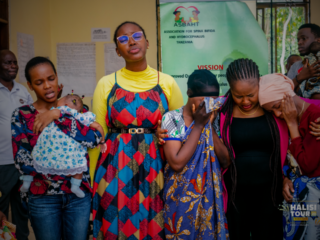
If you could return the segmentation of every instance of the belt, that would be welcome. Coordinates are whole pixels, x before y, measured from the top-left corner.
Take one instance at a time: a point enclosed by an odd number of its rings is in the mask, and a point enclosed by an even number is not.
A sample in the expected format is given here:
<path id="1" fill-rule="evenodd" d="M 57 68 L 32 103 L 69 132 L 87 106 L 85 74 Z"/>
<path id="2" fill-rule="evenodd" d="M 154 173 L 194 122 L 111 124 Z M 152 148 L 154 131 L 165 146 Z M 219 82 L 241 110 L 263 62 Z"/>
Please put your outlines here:
<path id="1" fill-rule="evenodd" d="M 138 134 L 142 134 L 147 133 L 145 134 L 155 133 L 156 131 L 155 129 L 143 128 L 131 128 L 127 129 L 121 128 L 108 128 L 108 133 L 121 133 Z"/>

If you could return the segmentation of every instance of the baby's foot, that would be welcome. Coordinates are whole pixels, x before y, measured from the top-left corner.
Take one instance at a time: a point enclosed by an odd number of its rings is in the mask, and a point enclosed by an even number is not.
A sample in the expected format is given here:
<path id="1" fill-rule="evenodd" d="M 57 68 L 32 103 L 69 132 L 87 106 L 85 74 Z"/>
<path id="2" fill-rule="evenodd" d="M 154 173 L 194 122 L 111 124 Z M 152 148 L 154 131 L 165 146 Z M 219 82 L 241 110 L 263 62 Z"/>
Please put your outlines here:
<path id="1" fill-rule="evenodd" d="M 20 191 L 24 193 L 29 191 L 30 185 L 31 185 L 31 181 L 23 181 L 23 185 L 21 186 Z"/>
<path id="2" fill-rule="evenodd" d="M 71 190 L 77 197 L 82 198 L 85 196 L 84 192 L 78 187 L 80 186 L 71 185 Z"/>
<path id="3" fill-rule="evenodd" d="M 81 186 L 82 179 L 79 179 L 71 178 L 71 192 L 73 192 L 77 197 L 82 198 L 86 195 L 85 194 L 80 188 L 80 184 Z"/>
<path id="4" fill-rule="evenodd" d="M 24 176 L 20 176 L 20 180 L 23 180 L 23 184 L 20 189 L 20 191 L 26 193 L 24 192 L 28 192 L 32 181 L 33 181 L 33 176 L 27 175 L 22 175 Z"/>

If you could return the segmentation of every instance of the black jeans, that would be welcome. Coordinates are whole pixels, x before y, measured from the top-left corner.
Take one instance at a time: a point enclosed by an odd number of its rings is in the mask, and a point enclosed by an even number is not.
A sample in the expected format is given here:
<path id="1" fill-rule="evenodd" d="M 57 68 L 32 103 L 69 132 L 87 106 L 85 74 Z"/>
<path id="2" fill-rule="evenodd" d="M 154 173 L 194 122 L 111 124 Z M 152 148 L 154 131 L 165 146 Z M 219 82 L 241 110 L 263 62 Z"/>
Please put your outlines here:
<path id="1" fill-rule="evenodd" d="M 21 182 L 19 179 L 20 174 L 13 164 L 7 165 L 0 165 L 0 190 L 2 194 L 0 198 L 0 210 L 8 217 L 9 208 L 9 204 L 11 204 L 12 220 L 13 224 L 17 226 L 16 232 L 17 240 L 27 240 L 29 235 L 28 222 L 28 213 L 26 209 L 22 206 L 19 189 Z"/>

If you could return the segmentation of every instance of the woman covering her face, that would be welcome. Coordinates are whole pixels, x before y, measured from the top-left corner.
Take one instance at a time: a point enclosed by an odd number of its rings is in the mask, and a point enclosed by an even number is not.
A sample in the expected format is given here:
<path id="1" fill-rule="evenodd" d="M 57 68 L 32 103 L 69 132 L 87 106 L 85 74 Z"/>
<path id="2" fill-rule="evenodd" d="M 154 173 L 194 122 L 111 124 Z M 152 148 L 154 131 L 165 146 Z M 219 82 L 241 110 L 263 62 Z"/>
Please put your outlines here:
<path id="1" fill-rule="evenodd" d="M 271 74 L 261 77 L 260 84 L 259 97 L 260 103 L 264 109 L 273 113 L 279 118 L 284 119 L 287 124 L 289 130 L 291 141 L 289 147 L 289 151 L 287 164 L 290 166 L 284 166 L 284 173 L 286 177 L 283 186 L 283 192 L 286 202 L 292 202 L 292 206 L 288 205 L 288 209 L 294 209 L 303 206 L 307 209 L 311 209 L 309 205 L 313 205 L 313 211 L 317 213 L 316 215 L 320 216 L 319 200 L 320 196 L 320 153 L 319 155 L 320 142 L 314 136 L 315 134 L 310 132 L 310 124 L 315 125 L 320 116 L 320 101 L 301 98 L 296 95 L 293 90 L 294 86 L 292 80 L 281 74 Z M 292 217 L 303 217 L 298 210 L 299 215 L 291 216 L 292 211 L 284 214 L 286 224 L 284 229 L 285 233 L 284 235 L 286 239 L 316 239 L 318 228 L 315 217 L 305 215 L 308 219 L 307 224 L 303 224 L 299 221 L 295 221 Z M 311 127 L 316 131 L 318 129 Z"/>
<path id="2" fill-rule="evenodd" d="M 135 22 L 124 22 L 118 26 L 114 34 L 114 40 L 117 54 L 125 59 L 126 66 L 118 71 L 102 78 L 97 85 L 93 98 L 93 111 L 97 116 L 96 120 L 104 129 L 107 134 L 105 139 L 107 144 L 107 151 L 99 156 L 97 152 L 92 154 L 92 159 L 98 160 L 94 182 L 93 213 L 94 239 L 164 239 L 163 198 L 163 161 L 160 155 L 157 139 L 154 135 L 158 122 L 166 111 L 180 108 L 183 103 L 182 95 L 178 86 L 173 78 L 152 68 L 147 64 L 146 55 L 149 43 L 142 27 Z"/>
<path id="3" fill-rule="evenodd" d="M 208 239 L 213 238 L 218 240 L 228 239 L 228 229 L 224 211 L 222 176 L 221 171 L 229 166 L 230 162 L 229 154 L 227 149 L 219 137 L 220 131 L 217 116 L 217 111 L 222 105 L 225 99 L 222 97 L 218 98 L 220 88 L 215 75 L 207 70 L 196 70 L 188 77 L 188 100 L 186 105 L 178 109 L 169 112 L 164 115 L 162 121 L 162 128 L 156 133 L 167 131 L 168 136 L 164 136 L 164 151 L 167 163 L 165 167 L 165 175 L 164 198 L 165 205 L 164 210 L 166 239 L 172 239 L 176 235 L 180 236 L 184 239 Z M 206 111 L 209 107 L 215 111 L 207 113 Z M 203 103 L 206 96 L 206 104 Z"/>

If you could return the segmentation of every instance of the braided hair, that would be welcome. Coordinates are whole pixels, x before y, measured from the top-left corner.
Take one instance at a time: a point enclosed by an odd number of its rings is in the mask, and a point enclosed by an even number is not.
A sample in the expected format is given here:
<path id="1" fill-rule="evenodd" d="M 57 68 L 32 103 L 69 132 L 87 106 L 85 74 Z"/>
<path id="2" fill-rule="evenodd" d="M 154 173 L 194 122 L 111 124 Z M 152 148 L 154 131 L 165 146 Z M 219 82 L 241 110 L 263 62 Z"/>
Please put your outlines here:
<path id="1" fill-rule="evenodd" d="M 280 137 L 279 130 L 277 126 L 276 122 L 272 114 L 264 110 L 267 121 L 272 134 L 273 147 L 269 165 L 271 171 L 273 175 L 271 192 L 274 205 L 276 206 L 278 201 L 277 197 L 281 188 L 278 182 L 279 174 L 281 177 L 280 142 Z M 231 201 L 234 206 L 234 201 L 235 197 L 237 181 L 237 174 L 233 149 L 231 145 L 231 131 L 227 131 L 227 127 L 231 125 L 231 121 L 233 110 L 234 103 L 230 89 L 225 95 L 227 99 L 220 111 L 225 115 L 225 120 L 222 131 L 222 138 L 228 150 L 230 156 L 231 162 L 229 169 L 231 177 Z M 250 59 L 239 59 L 234 61 L 228 66 L 226 74 L 227 80 L 231 88 L 233 83 L 236 81 L 248 81 L 248 79 L 256 79 L 258 84 L 259 78 L 259 71 L 258 67 L 255 62 Z"/>

